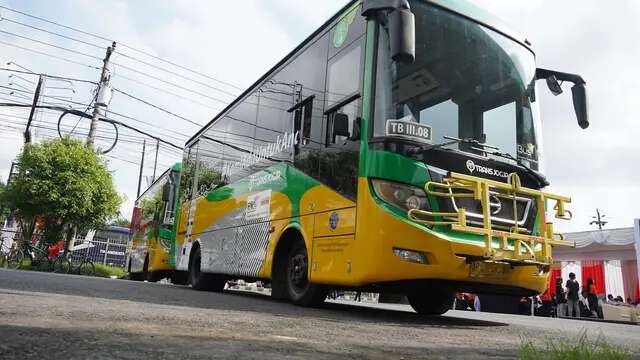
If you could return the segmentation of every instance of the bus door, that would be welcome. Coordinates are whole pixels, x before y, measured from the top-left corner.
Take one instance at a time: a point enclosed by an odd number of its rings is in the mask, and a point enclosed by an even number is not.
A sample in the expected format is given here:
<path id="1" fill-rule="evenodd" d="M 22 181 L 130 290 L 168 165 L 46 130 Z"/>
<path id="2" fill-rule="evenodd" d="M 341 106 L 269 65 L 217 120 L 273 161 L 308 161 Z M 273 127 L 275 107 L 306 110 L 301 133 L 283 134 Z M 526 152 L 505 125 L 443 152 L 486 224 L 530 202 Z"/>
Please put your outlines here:
<path id="1" fill-rule="evenodd" d="M 183 161 L 179 190 L 179 203 L 178 208 L 180 212 L 178 223 L 176 238 L 175 264 L 177 270 L 188 270 L 188 264 L 192 241 L 192 232 L 195 215 L 196 205 L 197 174 L 198 152 L 198 148 L 199 142 L 195 142 L 186 152 Z"/>
<path id="2" fill-rule="evenodd" d="M 327 199 L 327 206 L 321 206 L 323 211 L 317 214 L 314 219 L 313 263 L 312 280 L 319 282 L 328 282 L 348 284 L 351 277 L 353 253 L 353 243 L 355 239 L 356 199 L 357 190 L 360 141 L 361 86 L 362 42 L 358 40 L 336 53 L 329 61 L 327 69 L 326 98 L 323 127 L 323 148 L 320 158 L 319 177 L 322 183 L 335 193 L 335 199 Z"/>

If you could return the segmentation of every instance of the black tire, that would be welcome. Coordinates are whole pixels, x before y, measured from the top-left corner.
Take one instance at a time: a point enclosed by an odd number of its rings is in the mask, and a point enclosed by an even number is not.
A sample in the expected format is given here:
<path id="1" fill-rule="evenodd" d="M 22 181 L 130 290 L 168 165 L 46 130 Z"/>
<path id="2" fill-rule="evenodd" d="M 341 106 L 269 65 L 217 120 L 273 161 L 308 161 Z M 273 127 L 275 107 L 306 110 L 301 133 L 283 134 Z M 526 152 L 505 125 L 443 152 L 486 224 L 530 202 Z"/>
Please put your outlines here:
<path id="1" fill-rule="evenodd" d="M 71 262 L 67 259 L 63 257 L 59 257 L 54 261 L 53 266 L 53 272 L 56 273 L 61 273 L 66 274 L 70 273 L 71 269 Z"/>
<path id="2" fill-rule="evenodd" d="M 193 289 L 201 291 L 205 291 L 222 292 L 226 283 L 226 279 L 222 276 L 208 273 L 204 273 L 200 271 L 201 261 L 201 251 L 198 246 L 192 253 L 189 265 L 189 281 Z"/>
<path id="3" fill-rule="evenodd" d="M 83 261 L 78 268 L 78 272 L 80 275 L 89 276 L 94 276 L 95 274 L 95 265 L 90 261 Z"/>
<path id="4" fill-rule="evenodd" d="M 407 296 L 409 303 L 418 314 L 425 315 L 441 315 L 452 309 L 455 295 L 455 292 L 444 288 L 421 288 L 409 292 Z"/>
<path id="5" fill-rule="evenodd" d="M 189 281 L 189 274 L 188 272 L 180 271 L 174 271 L 171 275 L 171 280 L 172 284 L 179 285 L 187 285 Z"/>
<path id="6" fill-rule="evenodd" d="M 145 278 L 144 280 L 148 282 L 156 282 L 159 280 L 159 276 L 156 272 L 152 272 L 147 270 L 144 274 L 145 274 Z"/>
<path id="7" fill-rule="evenodd" d="M 12 249 L 7 256 L 7 266 L 9 269 L 13 269 L 15 270 L 20 269 L 24 261 L 24 253 L 20 250 L 16 249 Z"/>
<path id="8" fill-rule="evenodd" d="M 287 257 L 285 277 L 286 277 L 286 288 L 290 299 L 294 304 L 302 306 L 316 306 L 323 303 L 328 293 L 328 289 L 322 286 L 310 282 L 308 278 L 309 269 L 308 262 L 309 264 L 306 248 L 303 241 L 296 241 L 291 248 Z"/>
<path id="9" fill-rule="evenodd" d="M 144 261 L 142 273 L 140 274 L 141 280 L 145 281 L 149 281 L 149 277 L 150 277 L 148 269 L 149 260 L 149 256 L 148 253 L 145 257 L 145 261 Z"/>

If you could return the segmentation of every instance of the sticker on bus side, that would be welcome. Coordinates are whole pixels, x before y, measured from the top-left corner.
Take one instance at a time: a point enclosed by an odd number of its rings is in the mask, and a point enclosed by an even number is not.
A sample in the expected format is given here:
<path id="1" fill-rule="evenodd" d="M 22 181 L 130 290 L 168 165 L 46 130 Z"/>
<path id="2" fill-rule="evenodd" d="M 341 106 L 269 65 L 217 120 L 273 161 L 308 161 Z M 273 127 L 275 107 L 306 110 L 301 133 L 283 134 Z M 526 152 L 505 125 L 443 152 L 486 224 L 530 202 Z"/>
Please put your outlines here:
<path id="1" fill-rule="evenodd" d="M 263 219 L 269 217 L 270 211 L 271 190 L 265 190 L 248 196 L 245 211 L 245 220 L 250 220 Z"/>
<path id="2" fill-rule="evenodd" d="M 409 138 L 428 142 L 432 142 L 432 130 L 431 126 L 427 125 L 420 124 L 415 122 L 399 120 L 387 120 L 386 125 L 386 135 L 391 136 L 397 136 Z"/>

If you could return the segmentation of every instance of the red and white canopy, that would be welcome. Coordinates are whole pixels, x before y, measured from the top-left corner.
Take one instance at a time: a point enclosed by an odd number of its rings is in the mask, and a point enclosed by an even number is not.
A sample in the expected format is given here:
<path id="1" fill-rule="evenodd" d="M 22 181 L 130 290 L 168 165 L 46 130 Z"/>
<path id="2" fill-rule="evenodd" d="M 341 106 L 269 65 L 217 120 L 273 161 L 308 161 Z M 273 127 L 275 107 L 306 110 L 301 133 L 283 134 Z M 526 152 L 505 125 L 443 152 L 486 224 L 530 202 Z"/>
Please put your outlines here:
<path id="1" fill-rule="evenodd" d="M 639 274 L 638 264 L 640 256 L 640 220 L 635 220 L 635 227 L 568 233 L 564 234 L 566 239 L 576 242 L 576 248 L 555 247 L 553 254 L 554 259 L 557 263 L 550 276 L 550 289 L 554 291 L 556 278 L 561 276 L 564 284 L 570 272 L 575 273 L 578 281 L 582 284 L 586 283 L 586 278 L 591 278 L 595 281 L 599 295 L 609 294 L 630 298 L 634 301 L 640 298 L 640 286 L 638 282 Z"/>

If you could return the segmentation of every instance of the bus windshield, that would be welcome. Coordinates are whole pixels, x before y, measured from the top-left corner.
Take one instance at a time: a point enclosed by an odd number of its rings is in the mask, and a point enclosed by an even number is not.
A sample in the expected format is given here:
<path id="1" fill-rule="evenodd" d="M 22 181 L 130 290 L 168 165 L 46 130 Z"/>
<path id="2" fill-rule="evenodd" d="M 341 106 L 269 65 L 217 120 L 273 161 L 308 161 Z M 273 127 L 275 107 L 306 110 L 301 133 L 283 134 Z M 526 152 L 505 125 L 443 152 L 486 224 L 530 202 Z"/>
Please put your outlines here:
<path id="1" fill-rule="evenodd" d="M 431 144 L 437 144 L 446 141 L 443 136 L 472 139 L 498 147 L 500 152 L 512 155 L 531 168 L 540 171 L 541 150 L 539 120 L 535 97 L 535 61 L 533 53 L 514 40 L 472 21 L 421 1 L 413 1 L 412 6 L 416 22 L 416 61 L 411 64 L 394 62 L 390 59 L 388 32 L 384 25 L 380 26 L 378 46 L 374 127 L 373 137 L 401 141 L 408 140 Z M 487 155 L 468 143 L 451 144 L 450 148 L 482 155 Z"/>

